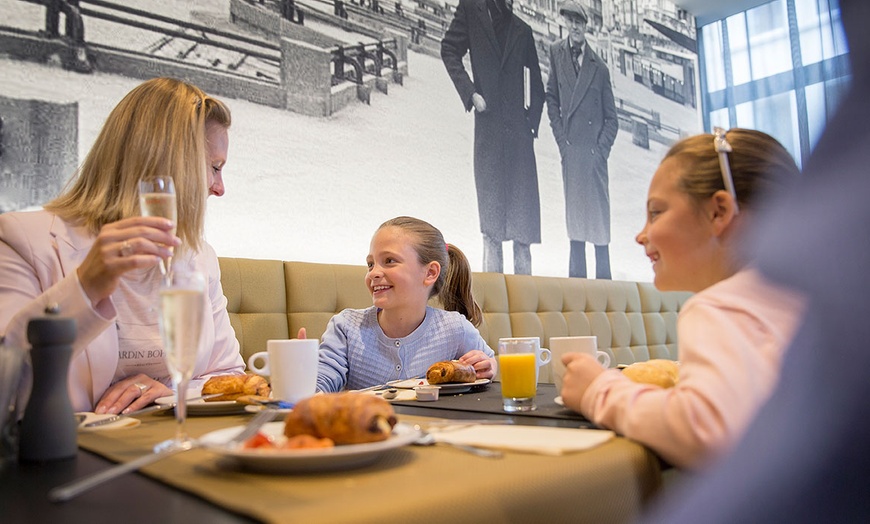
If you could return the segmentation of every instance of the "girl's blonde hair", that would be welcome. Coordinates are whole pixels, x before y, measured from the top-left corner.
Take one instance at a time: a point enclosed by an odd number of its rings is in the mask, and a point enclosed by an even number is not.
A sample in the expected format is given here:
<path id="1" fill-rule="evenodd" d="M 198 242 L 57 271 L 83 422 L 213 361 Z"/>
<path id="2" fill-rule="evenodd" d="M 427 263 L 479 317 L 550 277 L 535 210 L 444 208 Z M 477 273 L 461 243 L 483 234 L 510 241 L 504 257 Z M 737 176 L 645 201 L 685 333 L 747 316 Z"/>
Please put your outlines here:
<path id="1" fill-rule="evenodd" d="M 95 236 L 105 224 L 140 214 L 138 181 L 168 175 L 174 179 L 177 199 L 177 234 L 184 248 L 199 251 L 203 237 L 205 202 L 208 195 L 205 123 L 210 120 L 229 128 L 231 121 L 230 110 L 224 103 L 207 95 L 195 86 L 172 78 L 157 78 L 142 83 L 125 96 L 111 112 L 85 160 L 62 194 L 43 207 L 70 222 L 85 227 Z"/>
<path id="2" fill-rule="evenodd" d="M 800 174 L 800 170 L 787 150 L 773 137 L 761 131 L 738 128 L 732 128 L 724 135 L 733 150 L 727 154 L 739 206 L 751 208 L 754 202 L 772 192 L 779 189 Z M 717 191 L 726 189 L 717 151 L 714 146 L 714 134 L 700 134 L 683 139 L 673 145 L 664 158 L 676 157 L 685 167 L 679 183 L 680 188 L 698 202 L 704 201 Z"/>
<path id="3" fill-rule="evenodd" d="M 415 239 L 413 247 L 417 254 L 419 262 L 424 265 L 434 261 L 440 264 L 441 272 L 430 293 L 430 297 L 437 296 L 445 310 L 460 312 L 476 327 L 482 322 L 482 311 L 473 298 L 471 289 L 472 279 L 470 264 L 462 251 L 452 244 L 446 244 L 441 232 L 429 223 L 413 217 L 401 216 L 384 222 L 377 230 L 387 227 L 395 227 L 403 230 Z"/>

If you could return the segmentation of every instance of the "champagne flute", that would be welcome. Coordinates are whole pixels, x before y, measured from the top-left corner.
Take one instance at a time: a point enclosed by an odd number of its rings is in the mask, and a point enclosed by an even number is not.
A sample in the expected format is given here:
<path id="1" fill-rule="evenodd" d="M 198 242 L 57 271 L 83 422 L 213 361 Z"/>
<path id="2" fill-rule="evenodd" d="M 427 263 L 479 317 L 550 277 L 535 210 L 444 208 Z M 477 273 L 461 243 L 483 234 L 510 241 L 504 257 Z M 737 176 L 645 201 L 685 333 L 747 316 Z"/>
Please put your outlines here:
<path id="1" fill-rule="evenodd" d="M 188 437 L 185 429 L 187 389 L 195 367 L 205 311 L 205 279 L 202 273 L 194 271 L 172 271 L 162 284 L 159 293 L 159 324 L 164 347 L 164 358 L 171 376 L 177 399 L 175 410 L 177 428 L 175 440 L 166 444 L 182 447 L 191 446 L 192 442 Z"/>
<path id="2" fill-rule="evenodd" d="M 170 232 L 174 235 L 176 231 L 177 213 L 176 197 L 173 178 L 166 176 L 159 176 L 154 178 L 140 181 L 139 186 L 140 209 L 143 216 L 159 216 L 169 220 L 174 224 Z M 162 275 L 167 276 L 170 272 L 171 256 L 165 260 L 161 260 L 159 265 Z"/>

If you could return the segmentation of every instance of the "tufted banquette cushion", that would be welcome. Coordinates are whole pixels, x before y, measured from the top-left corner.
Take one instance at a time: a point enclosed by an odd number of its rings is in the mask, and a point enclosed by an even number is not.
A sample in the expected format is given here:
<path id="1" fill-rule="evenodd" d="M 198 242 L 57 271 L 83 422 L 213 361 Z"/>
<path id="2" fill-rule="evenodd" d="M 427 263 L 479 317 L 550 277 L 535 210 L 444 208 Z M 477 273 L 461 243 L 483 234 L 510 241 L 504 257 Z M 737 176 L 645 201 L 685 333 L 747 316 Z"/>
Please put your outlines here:
<path id="1" fill-rule="evenodd" d="M 656 358 L 677 359 L 676 316 L 690 293 L 661 293 L 650 283 L 487 273 L 473 273 L 473 295 L 483 311 L 484 320 L 479 329 L 483 337 L 495 351 L 499 337 L 538 336 L 546 347 L 551 336 L 597 335 L 600 350 L 610 353 L 613 366 Z M 220 258 L 221 280 L 228 303 L 227 308 L 245 359 L 255 352 L 265 350 L 267 340 L 295 337 L 299 328 L 306 327 L 309 337 L 321 337 L 331 316 L 346 308 L 364 308 L 371 305 L 371 298 L 364 284 L 365 266 L 235 258 Z M 548 365 L 541 370 L 540 380 L 545 383 L 554 381 Z"/>

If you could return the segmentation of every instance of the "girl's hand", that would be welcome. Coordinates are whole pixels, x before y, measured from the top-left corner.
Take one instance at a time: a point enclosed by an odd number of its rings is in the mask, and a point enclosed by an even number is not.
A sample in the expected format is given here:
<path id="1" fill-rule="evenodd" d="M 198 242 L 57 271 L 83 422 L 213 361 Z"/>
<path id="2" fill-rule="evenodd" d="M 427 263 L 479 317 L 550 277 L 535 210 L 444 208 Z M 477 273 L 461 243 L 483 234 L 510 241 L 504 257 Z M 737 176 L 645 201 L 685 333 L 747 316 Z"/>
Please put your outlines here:
<path id="1" fill-rule="evenodd" d="M 171 232 L 173 225 L 169 220 L 159 217 L 130 217 L 103 226 L 84 260 L 77 270 L 78 277 L 83 289 L 94 305 L 113 293 L 121 276 L 130 270 L 155 266 L 161 258 L 166 258 L 173 255 L 167 246 L 179 246 L 180 240 Z"/>
<path id="2" fill-rule="evenodd" d="M 479 350 L 473 350 L 463 355 L 458 359 L 461 363 L 473 366 L 476 372 L 477 379 L 490 379 L 494 377 L 496 368 L 495 359 L 487 356 L 486 354 Z"/>
<path id="3" fill-rule="evenodd" d="M 95 414 L 112 414 L 125 413 L 137 410 L 151 404 L 155 399 L 173 394 L 172 390 L 163 384 L 143 374 L 122 379 L 109 387 L 96 405 Z"/>
<path id="4" fill-rule="evenodd" d="M 605 371 L 601 365 L 595 357 L 581 353 L 567 353 L 562 356 L 562 363 L 567 367 L 562 382 L 561 396 L 566 406 L 580 413 L 581 402 L 586 390 L 595 378 Z"/>

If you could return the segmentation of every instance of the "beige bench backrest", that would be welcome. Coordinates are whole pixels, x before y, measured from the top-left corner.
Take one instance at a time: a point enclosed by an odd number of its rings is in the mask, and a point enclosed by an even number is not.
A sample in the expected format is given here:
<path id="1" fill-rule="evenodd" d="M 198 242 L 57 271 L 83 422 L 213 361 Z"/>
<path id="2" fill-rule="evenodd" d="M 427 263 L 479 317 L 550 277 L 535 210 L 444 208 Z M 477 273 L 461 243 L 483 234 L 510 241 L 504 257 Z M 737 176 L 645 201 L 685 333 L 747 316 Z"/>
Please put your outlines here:
<path id="1" fill-rule="evenodd" d="M 676 331 L 676 316 L 689 293 L 661 293 L 648 283 L 514 275 L 495 273 L 474 273 L 473 278 L 473 293 L 484 314 L 484 320 L 479 329 L 486 342 L 496 351 L 498 338 L 514 336 L 538 336 L 546 347 L 551 336 L 596 335 L 600 349 L 611 354 L 613 364 L 627 364 L 652 358 L 677 358 Z M 372 303 L 364 284 L 365 266 L 228 258 L 220 258 L 222 281 L 232 324 L 242 347 L 244 359 L 255 352 L 265 350 L 266 340 L 295 337 L 299 327 L 305 327 L 310 337 L 321 337 L 331 316 L 346 308 L 366 308 Z M 540 381 L 551 382 L 552 377 L 549 367 L 542 369 Z"/>
<path id="2" fill-rule="evenodd" d="M 283 262 L 274 260 L 259 260 L 239 258 L 219 258 L 222 286 L 228 301 L 227 307 L 231 323 L 241 346 L 241 353 L 246 363 L 249 355 L 266 349 L 266 341 L 270 339 L 288 339 L 287 298 Z"/>

